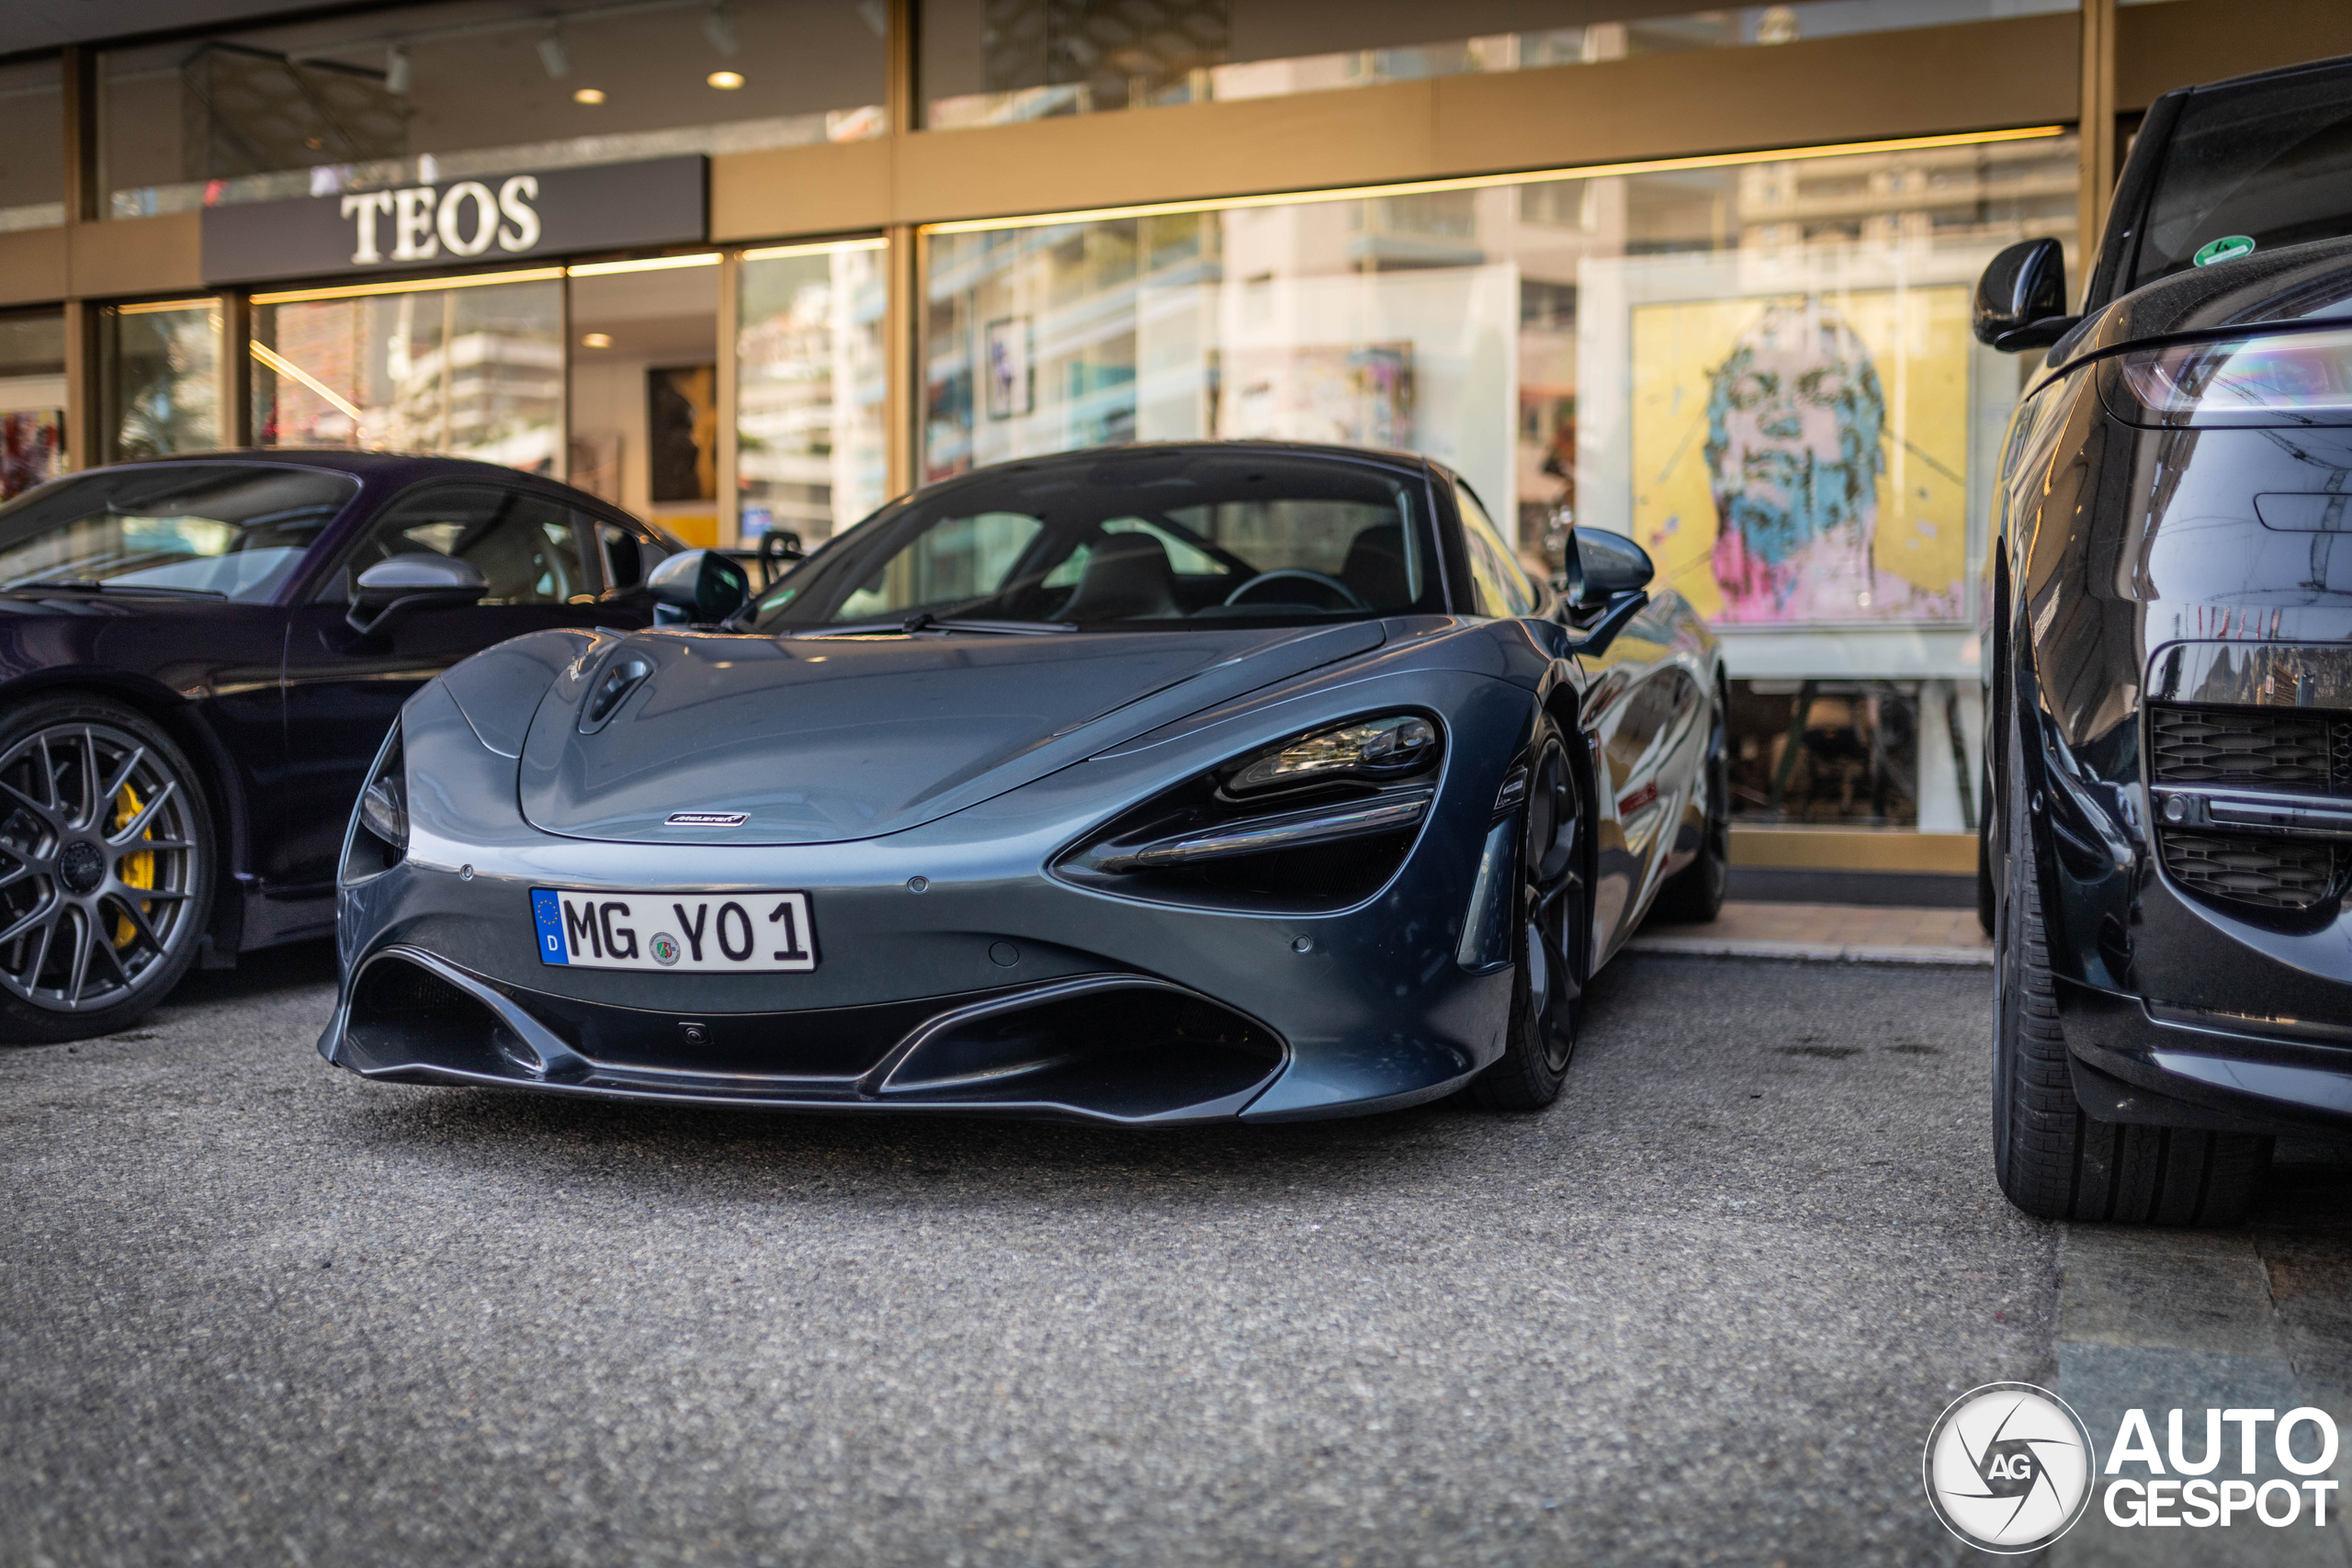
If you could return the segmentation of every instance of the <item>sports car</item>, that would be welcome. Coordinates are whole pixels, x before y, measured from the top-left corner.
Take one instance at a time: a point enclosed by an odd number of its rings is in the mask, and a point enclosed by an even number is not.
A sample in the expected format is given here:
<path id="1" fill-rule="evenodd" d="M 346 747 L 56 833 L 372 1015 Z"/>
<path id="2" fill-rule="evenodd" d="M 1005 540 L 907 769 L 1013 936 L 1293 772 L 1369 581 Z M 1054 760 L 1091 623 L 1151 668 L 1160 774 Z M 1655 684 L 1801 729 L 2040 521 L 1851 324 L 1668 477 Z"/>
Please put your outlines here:
<path id="1" fill-rule="evenodd" d="M 2058 243 L 2030 241 L 1998 256 L 1979 285 L 1976 330 L 1994 347 L 2047 349 L 2014 416 L 1999 481 L 1990 571 L 1984 903 L 1996 936 L 1997 998 L 1992 1130 L 2000 1183 L 2016 1204 L 2041 1216 L 2122 1223 L 2222 1224 L 2246 1213 L 2280 1134 L 2341 1135 L 2352 1123 L 2352 58 L 2168 93 L 2153 105 L 2132 146 L 2080 316 L 2067 315 Z"/>
<path id="2" fill-rule="evenodd" d="M 405 704 L 349 824 L 340 879 L 341 998 L 320 1043 L 327 1060 L 376 1079 L 503 1086 L 569 1095 L 818 1109 L 1046 1115 L 1128 1124 L 1322 1117 L 1406 1105 L 1465 1089 L 1490 1106 L 1535 1108 L 1557 1095 L 1574 1046 L 1580 988 L 1657 901 L 1711 919 L 1727 877 L 1723 665 L 1712 637 L 1630 539 L 1578 529 L 1556 583 L 1529 575 L 1461 478 L 1425 457 L 1274 443 L 1202 443 L 1089 450 L 984 468 L 911 493 L 832 540 L 752 601 L 739 569 L 705 552 L 666 561 L 651 588 L 683 624 L 647 631 L 555 630 L 514 639 L 458 665 Z"/>
<path id="3" fill-rule="evenodd" d="M 333 931 L 341 832 L 386 728 L 407 695 L 459 659 L 521 633 L 555 625 L 642 626 L 653 618 L 646 574 L 684 544 L 581 491 L 514 470 L 461 459 L 379 453 L 266 450 L 170 457 L 96 468 L 34 489 L 0 508 L 0 1040 L 65 1041 L 122 1030 L 158 1004 L 193 964 L 229 967 L 240 953 Z"/>

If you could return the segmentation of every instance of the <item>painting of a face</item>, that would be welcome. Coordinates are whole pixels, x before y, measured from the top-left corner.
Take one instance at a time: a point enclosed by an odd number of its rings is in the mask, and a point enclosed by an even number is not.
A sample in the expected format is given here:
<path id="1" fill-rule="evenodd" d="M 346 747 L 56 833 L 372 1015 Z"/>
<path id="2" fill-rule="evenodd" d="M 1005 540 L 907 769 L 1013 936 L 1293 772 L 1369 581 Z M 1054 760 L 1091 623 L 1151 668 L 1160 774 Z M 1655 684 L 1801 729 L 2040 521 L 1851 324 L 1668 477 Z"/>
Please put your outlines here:
<path id="1" fill-rule="evenodd" d="M 1859 555 L 1858 568 L 1867 574 L 1877 485 L 1883 465 L 1884 400 L 1869 349 L 1836 312 L 1811 299 L 1769 306 L 1711 374 L 1706 454 L 1719 519 L 1718 575 L 1730 603 L 1753 611 L 1781 609 L 1801 557 L 1818 555 L 1824 547 Z"/>
<path id="2" fill-rule="evenodd" d="M 1988 413 L 2001 384 L 1979 400 L 1967 287 L 1938 284 L 1633 301 L 1629 465 L 1633 526 L 1666 577 L 1714 624 L 1782 627 L 1901 623 L 1950 624 L 1968 617 L 1971 408 Z M 1605 482 L 1614 477 L 1610 455 L 1580 450 L 1577 461 Z"/>

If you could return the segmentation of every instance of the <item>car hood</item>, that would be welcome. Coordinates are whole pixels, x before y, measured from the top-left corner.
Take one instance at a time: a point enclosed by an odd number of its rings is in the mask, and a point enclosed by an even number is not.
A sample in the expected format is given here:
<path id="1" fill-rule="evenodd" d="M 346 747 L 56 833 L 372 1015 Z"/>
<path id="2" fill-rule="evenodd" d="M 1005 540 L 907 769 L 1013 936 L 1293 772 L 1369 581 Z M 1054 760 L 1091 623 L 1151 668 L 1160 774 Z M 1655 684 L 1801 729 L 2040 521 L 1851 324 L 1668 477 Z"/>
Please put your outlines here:
<path id="1" fill-rule="evenodd" d="M 658 632 L 605 638 L 558 675 L 531 720 L 520 751 L 520 802 L 526 819 L 548 833 L 615 841 L 786 844 L 839 841 L 904 830 L 1015 787 L 1151 728 L 1273 682 L 1378 648 L 1385 638 L 1378 622 L 1318 627 L 1026 636 L 938 635 L 774 638 L 738 634 Z M 601 726 L 583 716 L 605 672 L 638 663 L 649 671 Z M 741 826 L 669 823 L 675 813 L 741 815 Z"/>
<path id="2" fill-rule="evenodd" d="M 2086 319 L 2052 348 L 2046 364 L 2059 370 L 2128 346 L 2183 335 L 2233 332 L 2264 326 L 2352 321 L 2352 238 L 2317 241 L 2254 254 L 2162 278 L 2124 295 Z"/>

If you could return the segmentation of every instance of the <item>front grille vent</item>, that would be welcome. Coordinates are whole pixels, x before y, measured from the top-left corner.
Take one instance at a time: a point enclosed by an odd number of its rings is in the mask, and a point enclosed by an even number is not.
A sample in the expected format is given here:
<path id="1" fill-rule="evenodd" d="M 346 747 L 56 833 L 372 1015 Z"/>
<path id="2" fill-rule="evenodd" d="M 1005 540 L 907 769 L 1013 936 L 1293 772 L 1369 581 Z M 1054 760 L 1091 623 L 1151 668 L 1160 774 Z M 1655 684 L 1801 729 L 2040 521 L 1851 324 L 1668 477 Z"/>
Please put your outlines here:
<path id="1" fill-rule="evenodd" d="M 2308 794 L 2352 794 L 2352 716 L 2302 709 L 2193 706 L 2156 704 L 2150 710 L 2153 780 L 2158 784 L 2232 785 Z"/>
<path id="2" fill-rule="evenodd" d="M 2330 896 L 2336 884 L 2340 852 L 2329 843 L 2283 838 L 2224 836 L 2166 831 L 2159 834 L 2165 869 L 2187 888 L 2208 897 L 2272 910 L 2306 910 Z"/>

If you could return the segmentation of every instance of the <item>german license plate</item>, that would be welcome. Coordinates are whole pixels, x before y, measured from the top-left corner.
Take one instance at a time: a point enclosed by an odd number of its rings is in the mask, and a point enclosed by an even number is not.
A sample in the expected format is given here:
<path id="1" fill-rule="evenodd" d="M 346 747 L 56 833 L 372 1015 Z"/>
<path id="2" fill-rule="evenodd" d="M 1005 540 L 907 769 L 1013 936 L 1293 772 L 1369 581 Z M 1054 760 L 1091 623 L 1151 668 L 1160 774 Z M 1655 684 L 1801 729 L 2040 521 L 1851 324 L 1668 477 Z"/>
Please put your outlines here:
<path id="1" fill-rule="evenodd" d="M 536 888 L 531 890 L 539 955 L 545 964 L 603 969 L 716 973 L 812 971 L 818 964 L 808 895 L 799 891 L 776 891 L 706 894 L 676 892 L 618 893 Z"/>

